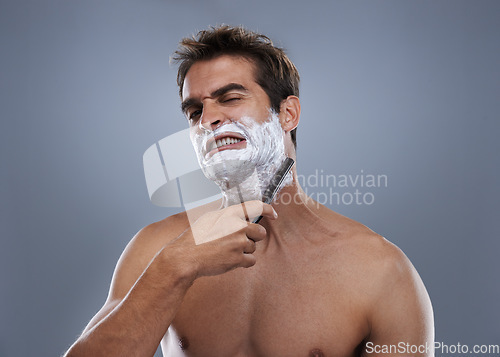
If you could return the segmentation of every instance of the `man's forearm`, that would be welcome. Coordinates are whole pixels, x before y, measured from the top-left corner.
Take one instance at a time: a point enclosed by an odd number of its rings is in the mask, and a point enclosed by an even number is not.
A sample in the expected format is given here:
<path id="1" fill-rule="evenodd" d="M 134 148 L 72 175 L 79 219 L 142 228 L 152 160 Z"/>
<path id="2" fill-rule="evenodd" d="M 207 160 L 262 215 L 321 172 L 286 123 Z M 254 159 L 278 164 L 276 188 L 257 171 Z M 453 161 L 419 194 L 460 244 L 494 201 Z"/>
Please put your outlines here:
<path id="1" fill-rule="evenodd" d="M 123 300 L 119 303 L 103 318 L 97 323 L 85 331 L 66 354 L 66 357 L 89 356 L 153 356 L 162 338 L 175 316 L 185 294 L 194 280 L 194 276 L 170 264 L 165 265 L 160 253 L 153 261 Z"/>

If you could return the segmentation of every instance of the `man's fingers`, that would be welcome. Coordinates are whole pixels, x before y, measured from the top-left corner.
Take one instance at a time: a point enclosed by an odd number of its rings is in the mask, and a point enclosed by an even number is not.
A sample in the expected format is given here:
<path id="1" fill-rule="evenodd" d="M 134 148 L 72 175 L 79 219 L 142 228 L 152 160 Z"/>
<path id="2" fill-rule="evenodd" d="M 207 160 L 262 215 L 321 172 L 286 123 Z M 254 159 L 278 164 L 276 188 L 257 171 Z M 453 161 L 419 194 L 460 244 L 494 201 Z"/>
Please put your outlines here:
<path id="1" fill-rule="evenodd" d="M 251 221 L 256 218 L 262 215 L 271 219 L 277 218 L 277 213 L 271 205 L 264 203 L 260 201 L 255 200 L 253 201 L 249 201 L 241 203 L 242 204 L 232 206 L 233 213 L 237 215 L 242 219 L 249 221 Z"/>
<path id="2" fill-rule="evenodd" d="M 246 229 L 245 230 L 246 236 L 250 239 L 256 242 L 265 239 L 267 234 L 266 229 L 262 226 L 258 224 L 250 223 Z"/>
<path id="3" fill-rule="evenodd" d="M 251 239 L 247 239 L 247 243 L 243 253 L 249 254 L 253 254 L 255 252 L 256 248 L 256 242 Z"/>
<path id="4" fill-rule="evenodd" d="M 245 268 L 248 268 L 254 266 L 256 263 L 256 259 L 254 255 L 250 254 L 244 254 L 243 256 L 243 260 L 241 266 Z"/>

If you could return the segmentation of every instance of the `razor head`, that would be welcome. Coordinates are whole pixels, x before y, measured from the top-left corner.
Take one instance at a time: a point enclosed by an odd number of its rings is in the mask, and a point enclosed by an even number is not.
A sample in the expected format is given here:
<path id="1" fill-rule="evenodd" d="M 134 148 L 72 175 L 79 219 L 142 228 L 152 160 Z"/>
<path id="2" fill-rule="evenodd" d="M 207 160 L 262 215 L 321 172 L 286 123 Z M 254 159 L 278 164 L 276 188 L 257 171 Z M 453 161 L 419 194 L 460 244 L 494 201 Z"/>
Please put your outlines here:
<path id="1" fill-rule="evenodd" d="M 294 163 L 294 160 L 290 158 L 286 158 L 276 173 L 271 180 L 263 195 L 263 202 L 267 203 L 271 203 L 282 184 L 284 179 L 290 170 Z"/>
<path id="2" fill-rule="evenodd" d="M 286 176 L 294 164 L 294 160 L 290 158 L 286 158 L 283 162 L 280 167 L 271 180 L 263 195 L 263 202 L 269 204 L 272 202 L 276 194 L 279 190 Z M 260 216 L 252 222 L 257 223 L 264 217 Z"/>

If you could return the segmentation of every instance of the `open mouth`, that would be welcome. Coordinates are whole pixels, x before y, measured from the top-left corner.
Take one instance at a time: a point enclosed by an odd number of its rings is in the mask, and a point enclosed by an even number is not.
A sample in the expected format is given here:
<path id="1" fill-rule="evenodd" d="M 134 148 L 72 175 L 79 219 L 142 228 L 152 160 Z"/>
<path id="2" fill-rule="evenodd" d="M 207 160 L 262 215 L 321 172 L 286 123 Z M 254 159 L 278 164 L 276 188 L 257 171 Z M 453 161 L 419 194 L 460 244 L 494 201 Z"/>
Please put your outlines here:
<path id="1" fill-rule="evenodd" d="M 239 134 L 235 133 L 231 133 L 227 132 L 229 133 L 224 133 L 217 136 L 208 140 L 206 147 L 207 157 L 210 157 L 217 152 L 230 149 L 240 149 L 246 147 L 246 140 Z"/>

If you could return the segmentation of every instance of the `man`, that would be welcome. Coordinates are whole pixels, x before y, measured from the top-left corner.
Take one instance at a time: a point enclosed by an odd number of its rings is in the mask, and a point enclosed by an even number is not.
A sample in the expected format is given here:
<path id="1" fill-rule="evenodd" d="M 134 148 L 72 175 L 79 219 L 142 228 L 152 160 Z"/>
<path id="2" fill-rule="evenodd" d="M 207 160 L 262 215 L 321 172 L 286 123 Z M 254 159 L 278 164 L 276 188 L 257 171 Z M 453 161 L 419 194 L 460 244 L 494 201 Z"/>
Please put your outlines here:
<path id="1" fill-rule="evenodd" d="M 183 40 L 175 56 L 180 63 L 178 78 L 183 110 L 189 122 L 193 144 L 204 173 L 222 187 L 222 201 L 169 217 L 146 227 L 135 236 L 124 251 L 116 267 L 107 301 L 68 352 L 66 356 L 152 356 L 160 342 L 165 356 L 298 356 L 433 356 L 433 309 L 424 286 L 413 266 L 398 248 L 366 227 L 334 212 L 310 199 L 299 186 L 295 166 L 285 180 L 285 184 L 271 205 L 261 203 L 262 192 L 285 157 L 295 158 L 296 130 L 300 116 L 298 93 L 299 75 L 290 60 L 264 36 L 239 28 L 223 26 L 200 32 L 196 38 Z M 261 214 L 263 218 L 258 225 L 250 222 Z"/>

